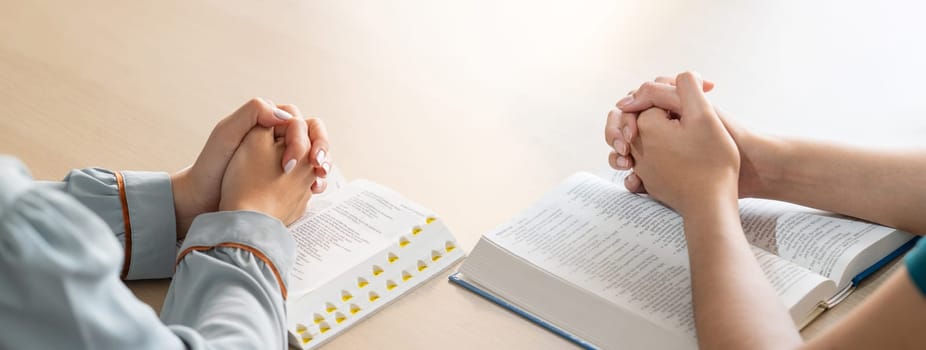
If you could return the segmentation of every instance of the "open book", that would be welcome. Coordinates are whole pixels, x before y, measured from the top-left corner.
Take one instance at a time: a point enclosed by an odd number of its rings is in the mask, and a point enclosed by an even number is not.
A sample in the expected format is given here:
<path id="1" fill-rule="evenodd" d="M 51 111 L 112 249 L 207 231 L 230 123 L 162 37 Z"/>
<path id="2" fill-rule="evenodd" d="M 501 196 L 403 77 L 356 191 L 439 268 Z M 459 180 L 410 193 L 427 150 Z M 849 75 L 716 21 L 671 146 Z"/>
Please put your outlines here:
<path id="1" fill-rule="evenodd" d="M 675 212 L 647 197 L 627 192 L 622 184 L 622 176 L 612 173 L 605 177 L 579 172 L 570 177 L 526 211 L 482 237 L 458 272 L 450 277 L 452 281 L 537 323 L 587 348 L 697 348 L 692 308 L 689 264 L 682 220 Z M 889 228 L 781 202 L 747 199 L 740 201 L 741 215 L 745 233 L 759 263 L 798 327 L 803 327 L 822 312 L 844 299 L 861 279 L 912 246 L 914 236 Z"/>
<path id="2" fill-rule="evenodd" d="M 465 255 L 450 232 L 437 215 L 427 209 L 404 198 L 394 191 L 366 180 L 357 180 L 347 184 L 337 167 L 329 177 L 329 186 L 325 193 L 312 199 L 305 215 L 288 228 L 298 245 L 298 254 L 289 280 L 287 305 L 287 324 L 290 344 L 307 349 L 319 346 L 448 268 Z"/>

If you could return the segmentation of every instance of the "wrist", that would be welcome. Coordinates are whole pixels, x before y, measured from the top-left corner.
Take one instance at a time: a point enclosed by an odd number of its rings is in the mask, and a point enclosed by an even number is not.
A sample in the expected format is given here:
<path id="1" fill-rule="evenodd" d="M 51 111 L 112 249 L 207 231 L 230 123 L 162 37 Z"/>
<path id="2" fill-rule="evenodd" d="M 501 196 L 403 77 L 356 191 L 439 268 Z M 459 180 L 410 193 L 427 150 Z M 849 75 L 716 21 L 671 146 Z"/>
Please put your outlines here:
<path id="1" fill-rule="evenodd" d="M 171 186 L 173 194 L 176 223 L 176 236 L 178 241 L 183 240 L 194 218 L 190 213 L 193 209 L 189 206 L 191 202 L 187 197 L 190 193 L 188 178 L 188 169 L 185 169 L 170 175 Z"/>
<path id="2" fill-rule="evenodd" d="M 272 207 L 272 201 L 269 201 L 255 198 L 251 198 L 250 200 L 243 198 L 229 198 L 227 199 L 223 198 L 219 204 L 218 211 L 228 212 L 231 211 L 248 211 L 261 213 L 272 217 L 279 218 L 272 210 L 268 210 Z"/>
<path id="3" fill-rule="evenodd" d="M 706 198 L 697 205 L 690 208 L 686 211 L 681 213 L 685 227 L 686 236 L 697 231 L 699 236 L 716 233 L 719 234 L 726 234 L 730 228 L 740 227 L 740 222 L 738 200 L 735 196 L 726 195 L 722 196 L 718 195 L 710 198 Z M 723 227 L 728 229 L 716 230 L 692 230 L 689 228 L 708 228 L 711 227 Z"/>
<path id="4" fill-rule="evenodd" d="M 678 208 L 678 212 L 684 219 L 714 216 L 718 213 L 727 213 L 734 212 L 738 213 L 738 199 L 736 185 L 725 186 L 721 185 L 697 194 L 691 194 L 687 196 L 690 200 L 685 205 Z"/>
<path id="5" fill-rule="evenodd" d="M 788 168 L 789 152 L 789 143 L 785 140 L 768 136 L 754 134 L 746 132 L 737 141 L 742 156 L 739 185 L 740 197 L 773 198 L 784 181 L 785 172 Z"/>

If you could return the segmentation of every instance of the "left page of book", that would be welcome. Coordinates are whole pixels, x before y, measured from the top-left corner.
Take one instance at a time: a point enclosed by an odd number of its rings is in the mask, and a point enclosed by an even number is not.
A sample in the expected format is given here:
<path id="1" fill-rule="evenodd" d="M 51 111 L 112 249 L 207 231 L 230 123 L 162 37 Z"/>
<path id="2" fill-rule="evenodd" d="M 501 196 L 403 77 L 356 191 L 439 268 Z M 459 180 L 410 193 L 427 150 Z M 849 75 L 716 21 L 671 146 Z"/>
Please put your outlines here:
<path id="1" fill-rule="evenodd" d="M 626 191 L 620 186 L 588 173 L 580 173 L 572 176 L 545 196 L 541 201 L 509 222 L 485 235 L 486 239 L 558 277 L 638 314 L 663 327 L 694 336 L 694 326 L 690 292 L 691 287 L 686 243 L 681 216 L 655 201 Z M 754 250 L 761 266 L 781 299 L 789 308 L 796 324 L 802 322 L 813 306 L 834 291 L 833 283 L 822 276 L 773 255 Z"/>
<path id="2" fill-rule="evenodd" d="M 425 221 L 430 212 L 426 209 L 406 200 L 399 194 L 387 188 L 365 180 L 357 180 L 341 188 L 330 197 L 324 199 L 328 202 L 323 208 L 309 211 L 308 215 L 291 225 L 289 229 L 297 244 L 298 253 L 290 279 L 290 293 L 292 299 L 312 291 L 395 242 L 398 238 L 412 227 Z"/>

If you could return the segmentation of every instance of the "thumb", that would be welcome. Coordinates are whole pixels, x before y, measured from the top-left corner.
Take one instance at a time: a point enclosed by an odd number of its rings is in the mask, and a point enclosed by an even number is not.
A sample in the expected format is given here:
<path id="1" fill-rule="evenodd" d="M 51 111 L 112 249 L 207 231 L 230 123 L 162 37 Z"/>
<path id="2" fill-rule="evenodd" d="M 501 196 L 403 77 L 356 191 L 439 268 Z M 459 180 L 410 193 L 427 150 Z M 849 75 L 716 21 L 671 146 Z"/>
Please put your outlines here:
<path id="1" fill-rule="evenodd" d="M 214 130 L 213 134 L 226 140 L 236 140 L 240 142 L 251 129 L 258 125 L 265 127 L 273 127 L 284 123 L 293 118 L 291 114 L 278 108 L 268 100 L 257 98 L 252 98 L 233 113 L 221 121 Z"/>
<path id="2" fill-rule="evenodd" d="M 233 113 L 221 120 L 213 130 L 203 151 L 209 151 L 225 153 L 231 155 L 251 129 L 258 125 L 266 127 L 273 127 L 287 122 L 292 116 L 288 113 L 281 110 L 277 112 L 277 108 L 266 100 L 259 98 L 252 98 Z"/>
<path id="3" fill-rule="evenodd" d="M 709 114 L 712 110 L 710 104 L 707 100 L 702 89 L 703 81 L 698 73 L 691 71 L 679 74 L 676 79 L 678 96 L 679 94 L 681 108 L 680 113 L 683 117 L 682 119 L 690 118 L 697 119 Z"/>
<path id="4" fill-rule="evenodd" d="M 220 121 L 213 130 L 199 156 L 194 167 L 209 178 L 220 178 L 232 156 L 249 132 L 257 125 L 269 127 L 285 123 L 293 117 L 287 113 L 274 112 L 276 108 L 267 101 L 259 98 L 252 98 L 237 110 Z"/>

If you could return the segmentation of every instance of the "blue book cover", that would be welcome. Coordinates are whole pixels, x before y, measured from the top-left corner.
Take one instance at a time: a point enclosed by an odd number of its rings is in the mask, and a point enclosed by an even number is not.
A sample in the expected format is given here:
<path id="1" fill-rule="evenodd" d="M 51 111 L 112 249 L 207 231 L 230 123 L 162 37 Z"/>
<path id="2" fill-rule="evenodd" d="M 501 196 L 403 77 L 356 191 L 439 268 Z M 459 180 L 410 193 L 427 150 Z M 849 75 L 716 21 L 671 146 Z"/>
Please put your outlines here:
<path id="1" fill-rule="evenodd" d="M 921 237 L 917 236 L 912 239 L 881 259 L 871 266 L 864 270 L 852 279 L 852 285 L 856 288 L 860 283 L 860 282 L 871 275 L 878 270 L 904 253 L 914 246 Z"/>
<path id="2" fill-rule="evenodd" d="M 448 278 L 450 281 L 506 309 L 568 340 L 585 349 L 594 350 L 600 349 L 592 344 L 574 335 L 569 332 L 550 323 L 517 306 L 512 304 L 501 298 L 469 282 L 462 278 L 459 272 L 451 274 Z"/>

